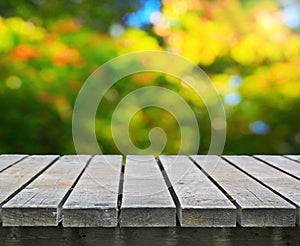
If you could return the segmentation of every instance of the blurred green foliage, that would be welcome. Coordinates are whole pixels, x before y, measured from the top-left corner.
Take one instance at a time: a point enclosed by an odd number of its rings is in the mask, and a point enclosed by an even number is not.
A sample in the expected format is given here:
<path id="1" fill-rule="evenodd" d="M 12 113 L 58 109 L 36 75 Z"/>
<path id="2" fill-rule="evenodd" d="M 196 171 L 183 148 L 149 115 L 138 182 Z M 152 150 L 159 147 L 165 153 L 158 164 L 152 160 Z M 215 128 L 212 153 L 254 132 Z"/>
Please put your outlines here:
<path id="1" fill-rule="evenodd" d="M 166 50 L 182 55 L 200 66 L 210 77 L 223 100 L 227 116 L 227 140 L 224 152 L 228 154 L 279 153 L 300 153 L 300 39 L 298 26 L 290 27 L 285 23 L 285 15 L 283 7 L 273 0 L 253 1 L 224 0 L 206 1 L 187 1 L 163 0 L 160 9 L 148 16 L 149 24 L 138 28 L 130 26 L 123 18 L 144 7 L 147 1 L 114 1 L 76 0 L 70 1 L 46 0 L 18 1 L 0 1 L 0 97 L 1 120 L 0 125 L 0 153 L 74 153 L 72 137 L 72 110 L 77 94 L 85 80 L 98 66 L 120 54 L 142 50 Z M 121 80 L 107 92 L 99 107 L 96 122 L 96 132 L 99 143 L 104 153 L 119 153 L 113 141 L 110 126 L 112 113 L 122 98 L 135 89 L 151 85 L 159 85 L 171 89 L 183 97 L 190 105 L 198 118 L 201 137 L 200 153 L 206 153 L 210 143 L 210 122 L 206 109 L 201 100 L 191 89 L 183 85 L 179 80 L 165 75 L 150 73 L 141 73 Z M 151 128 L 158 126 L 166 130 L 168 140 L 164 153 L 176 153 L 180 144 L 180 130 L 175 119 L 169 112 L 155 108 L 148 108 L 134 115 L 129 129 L 132 140 L 139 148 L 146 148 L 149 144 L 148 134 Z"/>

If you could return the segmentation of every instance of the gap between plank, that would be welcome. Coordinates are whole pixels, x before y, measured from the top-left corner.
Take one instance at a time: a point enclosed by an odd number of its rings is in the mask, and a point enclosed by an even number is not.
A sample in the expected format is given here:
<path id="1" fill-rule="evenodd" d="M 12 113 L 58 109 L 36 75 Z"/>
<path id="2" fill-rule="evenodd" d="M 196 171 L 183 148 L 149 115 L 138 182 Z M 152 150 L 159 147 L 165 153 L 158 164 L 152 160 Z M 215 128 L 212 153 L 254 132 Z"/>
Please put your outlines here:
<path id="1" fill-rule="evenodd" d="M 57 210 L 57 220 L 58 224 L 62 223 L 62 208 L 65 202 L 70 195 L 72 191 L 85 171 L 88 166 L 93 158 L 93 156 L 91 156 L 85 165 L 76 179 L 65 195 L 61 201 L 58 205 Z"/>
<path id="2" fill-rule="evenodd" d="M 176 207 L 176 226 L 180 226 L 180 224 L 177 211 L 180 209 L 180 203 L 175 191 L 174 190 L 168 177 L 166 172 L 163 167 L 160 160 L 158 159 L 157 158 L 157 163 L 163 176 L 165 182 L 167 186 L 172 198 L 174 203 L 175 203 Z"/>
<path id="3" fill-rule="evenodd" d="M 189 156 L 187 157 L 195 164 L 198 169 L 203 172 L 206 177 L 220 190 L 229 200 L 230 201 L 235 205 L 237 209 L 241 209 L 240 205 L 239 205 L 233 197 L 231 197 L 221 185 L 217 183 L 218 182 L 214 179 L 199 165 L 198 164 L 194 159 Z M 236 226 L 238 227 L 240 226 L 236 219 Z"/>
<path id="4" fill-rule="evenodd" d="M 19 160 L 18 160 L 6 167 L 1 170 L 0 169 L 0 173 L 1 173 L 11 167 L 20 162 L 29 157 L 29 155 L 27 155 L 23 157 Z"/>
<path id="5" fill-rule="evenodd" d="M 20 187 L 10 195 L 2 202 L 0 204 L 0 210 L 2 210 L 2 206 L 6 203 L 16 195 L 28 185 L 32 182 L 46 170 L 60 158 L 60 155 L 53 160 L 44 168 L 36 174 Z M 23 158 L 19 161 L 23 160 L 29 156 L 27 156 Z M 19 162 L 17 160 L 17 162 L 11 165 L 11 166 Z M 1 222 L 1 227 L 2 225 L 2 220 Z"/>
<path id="6" fill-rule="evenodd" d="M 289 160 L 293 161 L 297 163 L 300 163 L 300 161 L 295 159 L 293 159 L 285 155 L 281 156 Z"/>
<path id="7" fill-rule="evenodd" d="M 264 160 L 259 158 L 259 157 L 254 156 L 250 156 L 258 160 L 259 161 L 260 161 L 280 171 L 298 180 L 300 180 L 300 178 L 280 168 L 275 166 L 275 165 L 272 164 Z M 299 163 L 294 160 L 293 161 L 297 163 Z"/>
<path id="8" fill-rule="evenodd" d="M 1 207 L 16 195 L 28 185 L 32 182 L 46 170 L 60 158 L 60 156 L 57 157 L 52 161 L 44 168 L 36 174 L 20 187 L 10 195 L 0 204 L 1 206 Z"/>
<path id="9" fill-rule="evenodd" d="M 123 188 L 124 180 L 125 164 L 125 160 L 123 156 L 122 161 L 122 163 L 120 176 L 119 181 L 118 195 L 117 206 L 118 211 L 117 220 L 117 225 L 119 228 L 120 224 L 121 208 L 123 196 Z"/>
<path id="10" fill-rule="evenodd" d="M 298 209 L 300 209 L 298 205 L 289 199 L 284 196 L 274 189 L 261 181 L 254 176 L 244 170 L 238 166 L 236 165 L 225 157 L 221 156 L 221 158 L 245 174 L 259 183 L 267 188 L 280 197 L 290 203 Z M 255 158 L 260 161 L 262 160 Z M 281 171 L 280 169 L 279 171 Z"/>

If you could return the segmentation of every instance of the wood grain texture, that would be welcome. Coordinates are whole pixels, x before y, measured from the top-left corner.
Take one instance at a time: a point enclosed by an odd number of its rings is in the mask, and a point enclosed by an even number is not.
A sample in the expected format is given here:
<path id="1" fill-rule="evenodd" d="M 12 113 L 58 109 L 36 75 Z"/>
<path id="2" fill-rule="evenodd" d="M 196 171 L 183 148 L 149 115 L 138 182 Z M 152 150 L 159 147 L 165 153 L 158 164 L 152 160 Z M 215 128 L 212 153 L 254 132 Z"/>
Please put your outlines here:
<path id="1" fill-rule="evenodd" d="M 91 161 L 67 200 L 63 206 L 62 215 L 63 213 L 63 226 L 68 227 L 116 227 L 118 223 L 118 192 L 120 180 L 122 161 L 122 156 L 95 156 Z"/>
<path id="2" fill-rule="evenodd" d="M 176 208 L 158 165 L 153 156 L 135 156 L 127 156 L 126 161 L 124 177 L 123 194 L 123 198 L 121 207 L 120 226 L 123 227 L 157 227 L 176 226 Z"/>
<path id="3" fill-rule="evenodd" d="M 165 229 L 180 228 L 175 226 L 176 211 L 182 227 L 226 227 L 235 225 L 235 214 L 237 222 L 246 227 L 292 227 L 300 223 L 300 188 L 298 155 L 278 156 L 264 156 L 260 155 L 255 157 L 243 156 L 223 156 L 225 160 L 215 156 L 192 156 L 203 170 L 200 170 L 187 156 L 160 156 L 161 165 L 165 170 L 161 171 L 157 162 L 152 156 L 128 156 L 126 161 L 125 176 L 120 216 L 120 227 L 170 227 Z M 18 228 L 24 226 L 56 226 L 61 220 L 64 227 L 108 227 L 115 227 L 106 229 L 115 230 L 118 222 L 118 192 L 121 186 L 120 179 L 122 160 L 121 156 L 95 156 L 85 170 L 86 164 L 90 161 L 90 156 L 65 156 L 56 161 L 59 156 L 51 155 L 42 156 L 10 155 L 0 155 L 0 202 L 2 210 L 3 225 L 12 228 Z M 233 200 L 234 206 L 224 194 Z M 129 230 L 134 228 L 122 228 L 119 230 Z M 137 235 L 139 230 L 144 228 L 135 228 Z"/>
<path id="4" fill-rule="evenodd" d="M 264 161 L 270 165 L 279 169 L 295 177 L 295 178 L 300 179 L 300 164 L 297 162 L 289 159 L 282 156 L 274 155 L 255 155 L 255 157 L 263 161 Z"/>
<path id="5" fill-rule="evenodd" d="M 2 207 L 2 218 L 3 226 L 56 226 L 61 219 L 61 203 L 69 190 L 85 166 L 90 157 L 86 155 L 81 156 L 77 156 L 63 156 L 31 183 L 27 186 Z"/>
<path id="6" fill-rule="evenodd" d="M 160 156 L 159 159 L 166 175 L 166 178 L 170 183 L 175 194 L 176 198 L 175 200 L 177 208 L 177 214 L 181 227 L 232 227 L 236 226 L 236 208 L 228 199 L 206 176 L 187 156 Z"/>
<path id="7" fill-rule="evenodd" d="M 34 178 L 38 174 L 51 164 L 54 160 L 58 158 L 58 156 L 50 155 L 34 155 L 29 157 L 14 165 L 0 173 L 0 200 L 1 206 L 15 193 Z"/>
<path id="8" fill-rule="evenodd" d="M 21 160 L 27 156 L 28 155 L 11 154 L 3 154 L 1 155 L 0 156 L 0 172 L 16 163 L 17 162 Z"/>
<path id="9" fill-rule="evenodd" d="M 300 181 L 260 161 L 249 156 L 223 156 L 228 160 L 236 166 L 240 168 L 255 178 L 260 181 L 271 189 L 277 192 L 281 195 L 286 198 L 294 204 L 297 208 L 297 212 L 296 221 L 299 226 L 299 222 L 300 223 L 299 219 L 300 213 L 299 206 L 300 208 Z M 274 201 L 270 201 L 271 204 Z"/>
<path id="10" fill-rule="evenodd" d="M 222 159 L 216 156 L 191 156 L 197 163 L 223 190 L 227 192 L 229 196 L 233 198 L 238 208 L 237 220 L 240 225 L 244 227 L 269 227 L 267 226 L 280 227 L 295 226 L 296 212 L 296 208 L 292 205 L 253 179 Z"/>

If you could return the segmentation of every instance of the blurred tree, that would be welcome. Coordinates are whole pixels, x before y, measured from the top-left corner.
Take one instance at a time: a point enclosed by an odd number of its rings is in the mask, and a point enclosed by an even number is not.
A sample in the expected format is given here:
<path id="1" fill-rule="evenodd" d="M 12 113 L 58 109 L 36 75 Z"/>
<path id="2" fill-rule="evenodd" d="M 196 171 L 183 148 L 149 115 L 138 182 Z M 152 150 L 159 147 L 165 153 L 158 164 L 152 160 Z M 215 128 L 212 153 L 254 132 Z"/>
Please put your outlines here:
<path id="1" fill-rule="evenodd" d="M 0 1 L 0 15 L 6 18 L 17 16 L 30 21 L 38 25 L 46 26 L 61 19 L 70 18 L 75 19 L 83 25 L 87 25 L 102 31 L 108 31 L 111 24 L 115 22 L 120 22 L 126 13 L 133 12 L 141 7 L 141 2 L 138 0 L 124 0 L 120 1 L 116 0 L 68 0 L 30 0 L 26 1 L 20 0 L 14 1 Z"/>
<path id="2" fill-rule="evenodd" d="M 0 106 L 2 117 L 0 124 L 0 152 L 55 153 L 67 153 L 74 152 L 71 128 L 72 109 L 78 92 L 87 77 L 101 64 L 118 55 L 139 50 L 166 50 L 182 55 L 200 66 L 210 77 L 221 96 L 226 110 L 228 125 L 228 132 L 225 153 L 299 153 L 300 149 L 300 68 L 300 38 L 299 33 L 300 19 L 296 17 L 300 10 L 298 1 L 283 1 L 267 0 L 259 1 L 217 0 L 213 1 L 155 0 L 98 1 L 92 0 L 54 1 L 46 0 L 24 1 L 0 1 L 0 85 Z M 119 153 L 113 141 L 110 125 L 112 113 L 121 99 L 133 90 L 149 85 L 159 85 L 171 89 L 183 97 L 195 112 L 200 125 L 201 139 L 200 153 L 207 153 L 210 141 L 210 121 L 204 105 L 201 100 L 190 88 L 183 86 L 182 82 L 169 76 L 144 73 L 125 78 L 108 91 L 101 103 L 95 125 L 99 143 L 105 153 Z M 149 145 L 148 133 L 152 127 L 159 126 L 167 131 L 169 138 L 164 153 L 176 153 L 180 144 L 180 134 L 176 120 L 167 111 L 148 108 L 134 116 L 130 128 L 132 140 L 138 147 L 144 148 Z"/>

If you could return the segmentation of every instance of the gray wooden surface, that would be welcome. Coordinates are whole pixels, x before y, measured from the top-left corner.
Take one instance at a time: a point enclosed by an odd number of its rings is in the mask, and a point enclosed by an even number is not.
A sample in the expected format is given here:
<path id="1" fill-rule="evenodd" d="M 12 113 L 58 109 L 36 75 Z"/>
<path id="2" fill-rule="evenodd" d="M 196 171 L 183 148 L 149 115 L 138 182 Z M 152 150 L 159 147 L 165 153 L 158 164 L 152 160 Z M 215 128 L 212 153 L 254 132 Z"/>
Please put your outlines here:
<path id="1" fill-rule="evenodd" d="M 12 165 L 26 157 L 27 155 L 10 154 L 4 154 L 0 155 L 0 172 L 4 170 Z"/>
<path id="2" fill-rule="evenodd" d="M 120 227 L 147 227 L 149 226 L 154 227 L 176 226 L 176 208 L 158 165 L 153 156 L 133 156 L 126 156 L 125 173 L 124 173 L 123 196 L 121 208 Z"/>
<path id="3" fill-rule="evenodd" d="M 177 214 L 181 227 L 231 227 L 236 226 L 236 208 L 228 199 L 200 170 L 187 156 L 160 156 L 159 159 L 167 178 L 170 183 L 169 185 L 175 193 L 176 198 L 175 200 L 177 208 Z"/>
<path id="4" fill-rule="evenodd" d="M 237 220 L 240 225 L 246 227 L 258 227 L 279 226 L 283 227 L 290 226 L 295 226 L 296 216 L 296 208 L 292 205 L 253 179 L 219 157 L 215 156 L 191 156 L 198 164 L 223 190 L 227 192 L 229 196 L 233 198 L 238 208 Z"/>
<path id="5" fill-rule="evenodd" d="M 198 165 L 187 156 L 160 156 L 160 163 L 152 156 L 127 156 L 124 175 L 122 171 L 122 156 L 97 156 L 93 157 L 86 155 L 77 156 L 37 155 L 32 156 L 20 155 L 0 155 L 0 197 L 2 224 L 1 228 L 17 228 L 25 226 L 35 226 L 35 228 L 55 226 L 62 222 L 57 228 L 69 227 L 78 227 L 87 229 L 93 227 L 114 227 L 105 229 L 118 230 L 125 230 L 135 228 L 137 234 L 139 229 L 134 227 L 166 227 L 172 228 L 187 227 L 223 227 L 234 226 L 237 222 L 244 227 L 277 227 L 281 229 L 288 226 L 297 228 L 296 223 L 300 224 L 299 204 L 300 194 L 300 175 L 298 159 L 299 155 L 287 156 L 226 156 L 222 158 L 214 156 L 193 156 Z M 179 224 L 176 226 L 176 209 Z"/>
<path id="6" fill-rule="evenodd" d="M 298 162 L 300 162 L 300 155 L 284 155 L 290 159 L 294 160 Z"/>
<path id="7" fill-rule="evenodd" d="M 63 225 L 66 227 L 116 227 L 118 222 L 118 196 L 122 162 L 122 156 L 95 156 L 90 163 L 77 184 L 63 206 Z"/>
<path id="8" fill-rule="evenodd" d="M 27 184 L 32 180 L 41 172 L 51 164 L 54 160 L 58 158 L 58 156 L 48 155 L 41 156 L 37 155 L 33 155 L 12 166 L 0 173 L 0 202 L 1 206 L 15 194 L 18 192 Z"/>
<path id="9" fill-rule="evenodd" d="M 273 190 L 293 203 L 297 208 L 297 215 L 296 219 L 298 226 L 300 222 L 299 220 L 300 210 L 299 211 L 300 204 L 300 181 L 260 161 L 249 156 L 224 156 L 224 158 L 228 160 L 236 166 L 240 168 Z M 270 201 L 271 203 L 274 201 Z"/>
<path id="10" fill-rule="evenodd" d="M 2 207 L 2 220 L 3 226 L 56 226 L 61 219 L 61 209 L 60 204 L 71 187 L 85 166 L 90 157 L 91 156 L 63 156 L 31 183 L 22 190 Z"/>
<path id="11" fill-rule="evenodd" d="M 294 161 L 282 156 L 272 155 L 255 155 L 255 157 L 266 162 L 270 165 L 279 169 L 293 176 L 298 179 L 300 179 L 300 165 L 298 162 Z"/>

